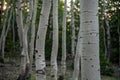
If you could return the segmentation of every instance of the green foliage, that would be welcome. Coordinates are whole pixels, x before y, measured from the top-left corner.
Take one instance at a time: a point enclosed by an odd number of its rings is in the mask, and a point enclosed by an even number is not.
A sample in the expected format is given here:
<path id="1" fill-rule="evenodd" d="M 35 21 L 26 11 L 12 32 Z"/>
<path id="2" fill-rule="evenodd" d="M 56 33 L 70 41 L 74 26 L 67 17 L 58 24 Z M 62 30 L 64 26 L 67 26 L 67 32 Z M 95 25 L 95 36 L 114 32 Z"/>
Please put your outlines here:
<path id="1" fill-rule="evenodd" d="M 113 66 L 111 66 L 109 62 L 107 60 L 104 55 L 102 55 L 100 56 L 101 60 L 101 64 L 100 62 L 101 66 L 101 71 L 102 75 L 107 75 L 112 76 L 114 72 L 114 70 Z"/>
<path id="2" fill-rule="evenodd" d="M 116 78 L 108 76 L 102 76 L 102 80 L 118 80 Z"/>

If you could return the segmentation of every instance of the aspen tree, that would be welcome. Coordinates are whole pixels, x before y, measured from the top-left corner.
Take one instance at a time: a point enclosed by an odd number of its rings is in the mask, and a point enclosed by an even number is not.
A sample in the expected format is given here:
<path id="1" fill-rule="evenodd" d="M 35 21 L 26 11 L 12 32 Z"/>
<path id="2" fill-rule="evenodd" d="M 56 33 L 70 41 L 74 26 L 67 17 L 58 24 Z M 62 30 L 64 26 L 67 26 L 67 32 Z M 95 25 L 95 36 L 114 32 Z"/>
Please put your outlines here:
<path id="1" fill-rule="evenodd" d="M 74 60 L 74 68 L 73 75 L 72 76 L 73 80 L 79 80 L 78 77 L 79 79 L 79 74 L 80 68 L 79 70 L 80 66 L 80 59 L 81 55 L 80 50 L 80 30 L 79 30 L 77 43 L 76 50 L 76 52 Z"/>
<path id="2" fill-rule="evenodd" d="M 36 58 L 35 56 L 36 60 L 36 63 L 35 61 L 36 65 L 36 80 L 46 80 L 46 73 L 45 69 L 46 71 L 45 67 L 46 69 L 45 56 L 45 43 L 46 33 L 48 25 L 48 21 L 50 12 L 51 4 L 51 0 L 43 0 L 41 13 L 40 14 L 40 18 L 38 30 L 36 40 L 36 47 L 35 52 Z"/>
<path id="3" fill-rule="evenodd" d="M 23 4 L 22 0 L 17 0 L 16 6 L 17 8 L 16 14 L 17 14 L 16 18 L 17 20 L 19 36 L 22 49 L 21 56 L 20 74 L 21 75 L 17 78 L 21 80 L 21 79 L 25 79 L 30 77 L 29 73 L 30 74 L 29 70 L 30 72 L 30 65 L 29 67 L 30 63 L 28 51 L 28 42 L 27 38 L 28 30 L 30 26 L 32 17 L 32 7 L 33 1 L 31 0 L 29 0 L 30 6 L 29 4 L 29 9 L 30 11 L 28 13 L 27 18 L 25 22 L 26 23 L 23 23 L 23 19 L 22 8 L 22 2 Z"/>
<path id="4" fill-rule="evenodd" d="M 110 27 L 107 15 L 106 14 L 106 10 L 105 12 L 106 8 L 106 5 L 105 0 L 102 0 L 103 4 L 103 12 L 102 10 L 104 19 L 103 22 L 103 26 L 104 36 L 104 40 L 105 52 L 105 56 L 108 62 L 109 62 L 110 58 L 111 50 L 111 43 L 110 39 L 111 39 L 110 31 Z"/>
<path id="5" fill-rule="evenodd" d="M 53 0 L 53 42 L 52 46 L 51 59 L 51 80 L 57 80 L 57 70 L 58 72 L 57 64 L 57 60 L 58 46 L 58 0 Z"/>
<path id="6" fill-rule="evenodd" d="M 100 75 L 100 71 L 99 56 L 99 32 L 98 17 L 98 0 L 80 0 L 80 46 L 79 50 L 80 48 L 81 58 L 81 80 L 101 80 Z"/>
<path id="7" fill-rule="evenodd" d="M 7 22 L 8 25 L 4 25 L 8 27 L 7 28 L 4 34 L 2 44 L 2 53 L 3 57 L 2 57 L 4 60 L 4 55 L 5 43 L 6 39 L 10 26 L 10 21 L 12 17 L 12 13 L 13 9 L 12 10 L 11 8 L 10 13 L 8 20 L 8 24 Z"/>
<path id="8" fill-rule="evenodd" d="M 74 17 L 74 4 L 73 0 L 71 0 L 71 22 L 72 30 L 71 43 L 71 47 L 72 57 L 75 56 L 75 30 Z"/>
<path id="9" fill-rule="evenodd" d="M 30 72 L 32 72 L 32 68 L 33 58 L 34 48 L 35 34 L 35 23 L 37 10 L 38 0 L 34 0 L 34 5 L 32 11 L 33 11 L 33 15 L 31 27 L 31 33 L 30 46 L 30 63 L 31 61 L 30 68 Z M 33 2 L 30 3 L 33 4 Z"/>
<path id="10" fill-rule="evenodd" d="M 27 78 L 29 78 L 31 75 L 30 76 L 31 72 L 30 62 L 31 64 L 30 58 L 30 54 L 28 54 L 28 39 L 27 41 L 28 35 L 28 30 L 29 30 L 32 18 L 33 8 L 33 0 L 29 0 L 29 7 L 28 8 L 29 10 L 26 21 L 24 25 L 24 36 L 23 34 L 24 38 L 25 46 L 26 60 L 26 68 L 25 75 L 28 75 L 24 77 Z"/>
<path id="11" fill-rule="evenodd" d="M 22 5 L 22 0 L 17 0 L 16 4 L 17 10 L 16 12 L 17 16 L 16 15 L 18 29 L 19 33 L 19 36 L 21 39 L 20 38 L 22 47 L 21 56 L 21 60 L 20 69 L 20 73 L 18 79 L 23 80 L 25 77 L 26 71 L 25 73 L 26 69 L 26 63 L 29 63 L 28 52 L 27 45 L 28 47 L 27 38 L 27 31 L 26 27 L 22 27 L 24 26 L 23 21 L 22 10 L 21 3 Z"/>
<path id="12" fill-rule="evenodd" d="M 1 58 L 3 61 L 4 63 L 4 53 L 2 49 L 3 47 L 2 48 L 3 43 L 2 45 L 3 41 L 3 39 L 5 35 L 6 29 L 7 26 L 6 26 L 8 15 L 8 13 L 10 9 L 8 7 L 6 11 L 5 10 L 5 15 L 3 24 L 3 28 L 1 33 L 0 42 L 0 49 L 1 53 L 0 51 Z"/>
<path id="13" fill-rule="evenodd" d="M 66 69 L 66 21 L 67 7 L 67 0 L 65 0 L 64 7 L 63 17 L 62 30 L 62 56 L 61 65 L 61 69 L 62 77 L 64 78 L 65 77 Z"/>

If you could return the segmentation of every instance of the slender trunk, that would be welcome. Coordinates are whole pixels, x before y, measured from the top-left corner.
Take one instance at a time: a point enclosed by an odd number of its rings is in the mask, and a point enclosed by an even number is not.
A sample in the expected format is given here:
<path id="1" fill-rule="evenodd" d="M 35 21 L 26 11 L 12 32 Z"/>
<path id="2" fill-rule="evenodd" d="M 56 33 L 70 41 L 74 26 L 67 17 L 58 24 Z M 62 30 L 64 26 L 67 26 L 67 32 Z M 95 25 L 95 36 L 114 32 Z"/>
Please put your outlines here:
<path id="1" fill-rule="evenodd" d="M 22 46 L 21 59 L 20 69 L 20 73 L 19 76 L 20 80 L 24 79 L 25 72 L 26 66 L 26 61 L 27 57 L 26 59 L 27 55 L 26 53 L 27 53 L 25 49 L 26 49 L 26 43 L 27 45 L 25 35 L 26 35 L 24 31 L 25 31 L 23 27 L 23 23 L 22 10 L 21 8 L 22 0 L 17 0 L 17 4 L 16 5 L 17 9 L 16 14 L 17 14 L 16 19 L 17 17 L 17 23 L 19 35 L 20 41 Z"/>
<path id="2" fill-rule="evenodd" d="M 13 11 L 12 17 L 13 21 L 12 22 L 12 27 L 13 39 L 13 54 L 15 51 L 15 16 L 13 15 L 15 15 Z M 10 54 L 11 56 L 11 53 Z"/>
<path id="3" fill-rule="evenodd" d="M 106 8 L 105 0 L 103 0 L 103 18 L 104 16 L 103 25 L 104 34 L 104 38 L 105 52 L 105 56 L 108 62 L 110 61 L 111 47 L 111 43 L 110 38 L 111 40 L 110 33 L 110 28 L 107 16 L 105 13 L 107 12 L 105 12 Z"/>
<path id="4" fill-rule="evenodd" d="M 21 20 L 20 17 L 21 15 L 22 17 L 22 13 L 21 6 L 22 2 L 21 0 L 21 5 L 19 1 L 20 0 L 17 0 L 16 5 L 17 10 L 16 11 L 16 20 L 18 29 L 18 33 L 20 44 L 20 51 L 23 45 L 22 42 L 23 27 L 23 23 L 19 20 Z"/>
<path id="5" fill-rule="evenodd" d="M 34 48 L 35 34 L 35 26 L 36 16 L 37 10 L 38 0 L 35 0 L 34 2 L 33 11 L 33 15 L 32 22 L 31 26 L 32 24 L 31 29 L 31 33 L 30 46 L 30 63 L 31 61 L 30 66 L 30 71 L 32 74 L 32 68 L 33 58 Z"/>
<path id="6" fill-rule="evenodd" d="M 74 4 L 73 0 L 71 0 L 71 22 L 72 30 L 72 34 L 71 39 L 72 37 L 71 45 L 72 43 L 71 47 L 72 49 L 71 48 L 72 52 L 71 50 L 72 54 L 72 57 L 76 56 L 75 55 L 75 30 L 74 17 Z"/>
<path id="7" fill-rule="evenodd" d="M 61 65 L 61 69 L 62 77 L 65 78 L 66 68 L 66 21 L 67 7 L 67 0 L 65 0 L 64 7 L 63 18 L 62 31 L 62 56 Z"/>
<path id="8" fill-rule="evenodd" d="M 10 27 L 10 22 L 12 15 L 12 9 L 10 12 L 10 15 L 8 19 L 8 23 L 7 28 L 3 37 L 2 46 L 2 57 L 4 60 L 4 55 L 5 43 L 8 32 L 8 31 Z"/>
<path id="9" fill-rule="evenodd" d="M 107 18 L 104 16 L 104 21 L 103 22 L 104 26 L 103 24 L 104 33 L 104 37 L 105 51 L 105 56 L 108 62 L 110 61 L 110 56 L 111 52 L 110 48 L 111 44 L 110 39 L 110 26 L 109 26 Z"/>
<path id="10" fill-rule="evenodd" d="M 28 36 L 28 30 L 30 27 L 31 22 L 32 18 L 32 14 L 33 10 L 32 12 L 33 8 L 32 10 L 33 5 L 32 7 L 33 1 L 31 0 L 29 0 L 29 4 L 30 2 L 29 7 L 29 11 L 27 17 L 26 22 L 24 26 L 26 27 L 24 27 L 24 31 L 23 40 L 24 40 L 23 45 L 24 43 L 23 47 L 24 45 L 24 51 L 26 55 L 26 63 L 25 74 L 25 78 L 30 78 L 31 77 L 30 64 L 30 57 L 28 53 L 28 39 L 27 41 L 28 37 L 27 34 Z"/>
<path id="11" fill-rule="evenodd" d="M 51 80 L 57 80 L 57 70 L 58 72 L 57 64 L 57 60 L 58 46 L 58 0 L 53 0 L 53 42 L 52 46 L 51 59 Z"/>
<path id="12" fill-rule="evenodd" d="M 79 47 L 80 45 L 79 51 L 80 49 L 81 59 L 81 80 L 101 80 L 100 75 L 100 71 L 99 56 L 99 32 L 98 17 L 98 0 L 80 0 L 80 8 L 81 12 L 80 19 L 80 43 Z"/>
<path id="13" fill-rule="evenodd" d="M 4 63 L 4 54 L 1 54 L 5 52 L 1 52 L 4 50 L 2 50 L 3 46 L 2 48 L 3 43 L 3 39 L 5 35 L 6 30 L 6 26 L 8 15 L 9 8 L 7 8 L 6 12 L 5 10 L 5 15 L 3 24 L 3 28 L 1 33 L 0 42 L 0 53 L 1 57 L 0 57 L 3 61 Z"/>
<path id="14" fill-rule="evenodd" d="M 72 75 L 73 80 L 80 80 L 78 79 L 79 77 L 80 65 L 80 60 L 81 54 L 79 48 L 80 50 L 80 37 L 81 39 L 80 34 L 80 30 L 79 30 L 77 43 L 76 52 L 74 60 L 74 66 L 73 77 Z"/>
<path id="15" fill-rule="evenodd" d="M 118 34 L 119 38 L 118 36 L 119 42 L 119 68 L 120 66 L 120 24 L 119 26 L 120 22 L 118 18 Z"/>
<path id="16" fill-rule="evenodd" d="M 118 50 L 119 54 L 119 70 L 120 68 L 120 27 L 118 25 L 118 30 L 119 42 L 119 52 Z M 118 80 L 120 79 L 120 69 L 119 71 L 119 75 Z M 118 24 L 119 24 L 119 23 L 118 22 Z"/>
<path id="17" fill-rule="evenodd" d="M 46 70 L 45 72 L 46 68 L 45 70 L 46 66 L 45 59 L 45 43 L 46 33 L 48 25 L 48 20 L 50 12 L 51 4 L 51 0 L 43 0 L 42 9 L 40 15 L 40 20 L 37 34 L 36 41 L 36 47 L 35 52 L 36 58 L 35 56 L 36 60 L 36 80 L 46 80 Z"/>

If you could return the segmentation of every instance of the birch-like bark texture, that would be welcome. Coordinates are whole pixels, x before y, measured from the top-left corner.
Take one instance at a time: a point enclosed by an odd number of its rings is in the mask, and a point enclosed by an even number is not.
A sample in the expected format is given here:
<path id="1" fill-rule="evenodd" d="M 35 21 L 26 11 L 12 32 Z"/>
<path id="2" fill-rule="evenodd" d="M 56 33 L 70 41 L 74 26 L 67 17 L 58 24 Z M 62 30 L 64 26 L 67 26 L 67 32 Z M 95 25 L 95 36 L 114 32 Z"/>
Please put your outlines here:
<path id="1" fill-rule="evenodd" d="M 72 30 L 71 43 L 71 47 L 72 57 L 76 56 L 75 55 L 75 30 L 74 17 L 74 4 L 73 0 L 71 0 L 71 22 Z"/>
<path id="2" fill-rule="evenodd" d="M 32 24 L 31 29 L 31 33 L 30 46 L 30 63 L 31 61 L 30 66 L 30 72 L 32 72 L 32 68 L 33 58 L 34 48 L 35 34 L 35 23 L 37 10 L 38 0 L 34 0 L 33 13 Z"/>
<path id="3" fill-rule="evenodd" d="M 20 16 L 22 16 L 21 4 L 20 4 L 19 0 L 17 0 L 16 5 L 17 10 L 16 11 L 16 20 L 18 29 L 18 33 L 20 44 L 20 49 L 21 49 L 23 45 L 22 42 L 22 36 L 23 30 L 22 32 L 23 28 L 23 21 L 21 25 Z M 22 1 L 21 2 L 22 4 Z M 23 18 L 22 17 L 22 19 L 23 19 Z M 22 26 L 22 27 L 21 28 L 21 26 Z"/>
<path id="4" fill-rule="evenodd" d="M 27 16 L 26 22 L 23 24 L 22 7 L 21 9 L 22 2 L 23 4 L 22 0 L 18 0 L 16 5 L 17 7 L 17 12 L 16 10 L 17 17 L 16 15 L 17 21 L 18 26 L 17 24 L 18 27 L 19 37 L 21 41 L 20 41 L 22 49 L 21 56 L 21 61 L 20 70 L 20 74 L 18 78 L 18 79 L 22 79 L 20 80 L 25 79 L 29 77 L 31 76 L 28 74 L 30 74 L 29 69 L 30 71 L 30 63 L 28 51 L 28 43 L 27 36 L 28 30 L 30 26 L 32 17 L 32 7 L 33 1 L 31 0 L 29 0 L 30 4 L 29 6 L 29 10 L 30 10 Z M 26 76 L 27 75 L 29 76 Z"/>
<path id="5" fill-rule="evenodd" d="M 6 26 L 8 15 L 9 8 L 7 8 L 6 12 L 5 10 L 5 15 L 3 24 L 3 28 L 1 33 L 0 42 L 0 53 L 1 57 L 3 60 L 4 62 L 4 55 L 2 51 L 2 47 L 3 43 L 2 45 L 3 41 L 3 37 L 5 36 L 6 28 L 8 26 Z"/>
<path id="6" fill-rule="evenodd" d="M 103 26 L 104 36 L 104 40 L 105 52 L 105 56 L 108 62 L 109 62 L 110 58 L 111 50 L 111 43 L 110 39 L 111 39 L 110 31 L 110 27 L 109 23 L 106 13 L 105 9 L 106 11 L 106 5 L 105 0 L 102 0 L 103 4 L 103 12 L 102 10 L 104 19 L 103 22 Z"/>
<path id="7" fill-rule="evenodd" d="M 22 47 L 21 58 L 20 71 L 20 77 L 19 75 L 20 80 L 22 80 L 24 75 L 25 75 L 26 61 L 26 56 L 27 56 L 26 52 L 25 48 L 26 50 L 26 43 L 27 45 L 25 36 L 24 32 L 23 23 L 22 10 L 21 8 L 22 0 L 17 0 L 16 4 L 17 10 L 16 12 L 17 16 L 16 15 L 17 20 L 17 24 L 18 28 L 19 36 L 21 39 L 20 38 Z"/>
<path id="8" fill-rule="evenodd" d="M 12 16 L 12 12 L 13 10 L 11 8 L 10 13 L 8 20 L 8 23 L 5 23 L 9 25 L 4 25 L 8 27 L 7 28 L 4 34 L 2 44 L 2 56 L 3 54 L 2 58 L 4 59 L 4 55 L 5 43 L 8 32 L 8 31 L 10 27 L 10 21 Z"/>
<path id="9" fill-rule="evenodd" d="M 79 74 L 80 68 L 79 70 L 80 66 L 80 59 L 81 55 L 80 50 L 80 30 L 79 30 L 77 43 L 76 50 L 76 52 L 74 60 L 74 68 L 73 75 L 72 76 L 73 80 L 79 80 L 78 77 L 79 79 Z"/>
<path id="10" fill-rule="evenodd" d="M 101 80 L 100 75 L 100 70 L 99 55 L 99 32 L 98 17 L 98 0 L 80 0 L 80 14 L 81 12 L 80 17 L 80 38 L 79 36 L 80 40 L 80 46 L 79 50 L 80 48 L 81 58 L 81 80 Z"/>
<path id="11" fill-rule="evenodd" d="M 36 58 L 35 56 L 36 60 L 36 80 L 46 80 L 46 70 L 45 72 L 46 68 L 45 70 L 46 66 L 45 59 L 45 43 L 46 33 L 48 25 L 48 21 L 50 12 L 51 4 L 51 0 L 43 0 L 41 13 L 40 14 L 40 20 L 37 34 L 36 41 L 36 47 L 35 52 Z"/>
<path id="12" fill-rule="evenodd" d="M 66 21 L 67 7 L 67 0 L 63 1 L 65 2 L 64 5 L 63 19 L 62 30 L 62 56 L 61 65 L 61 69 L 62 77 L 65 77 L 66 69 Z"/>
<path id="13" fill-rule="evenodd" d="M 32 9 L 33 5 L 32 7 L 33 1 L 31 0 L 29 0 L 29 8 L 28 6 L 29 10 L 25 24 L 23 30 L 24 28 L 24 33 L 23 37 L 24 35 L 25 47 L 26 56 L 27 60 L 26 58 L 27 61 L 26 61 L 28 65 L 30 65 L 30 63 L 28 51 L 28 39 L 27 41 L 28 30 L 30 27 L 31 22 L 32 18 L 32 11 L 33 13 Z M 30 67 L 31 66 L 29 66 L 29 67 Z"/>
<path id="14" fill-rule="evenodd" d="M 58 69 L 57 65 L 57 61 L 58 47 L 58 0 L 53 0 L 53 41 L 52 46 L 51 59 L 51 80 L 57 80 L 57 73 Z"/>

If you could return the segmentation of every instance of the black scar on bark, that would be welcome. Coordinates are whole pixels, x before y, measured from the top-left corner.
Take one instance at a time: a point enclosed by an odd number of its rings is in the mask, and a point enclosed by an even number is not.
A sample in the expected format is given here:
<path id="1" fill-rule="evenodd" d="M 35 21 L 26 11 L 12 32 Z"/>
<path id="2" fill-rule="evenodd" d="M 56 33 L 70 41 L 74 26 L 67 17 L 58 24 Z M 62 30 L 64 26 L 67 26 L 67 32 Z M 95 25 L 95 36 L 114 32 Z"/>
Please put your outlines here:
<path id="1" fill-rule="evenodd" d="M 38 50 L 35 50 L 35 53 L 38 53 Z"/>
<path id="2" fill-rule="evenodd" d="M 93 60 L 91 57 L 90 60 Z"/>
<path id="3" fill-rule="evenodd" d="M 91 65 L 91 67 L 94 67 L 94 65 Z"/>
<path id="4" fill-rule="evenodd" d="M 37 36 L 37 39 L 39 39 L 39 36 Z"/>
<path id="5" fill-rule="evenodd" d="M 52 78 L 56 76 L 55 75 L 51 75 Z"/>
<path id="6" fill-rule="evenodd" d="M 38 56 L 41 57 L 41 55 Z"/>
<path id="7" fill-rule="evenodd" d="M 59 80 L 64 80 L 64 78 L 61 74 L 58 79 Z"/>
<path id="8" fill-rule="evenodd" d="M 37 70 L 36 72 L 37 74 L 41 74 L 45 75 L 45 70 Z"/>
<path id="9" fill-rule="evenodd" d="M 84 60 L 87 60 L 85 57 Z"/>

